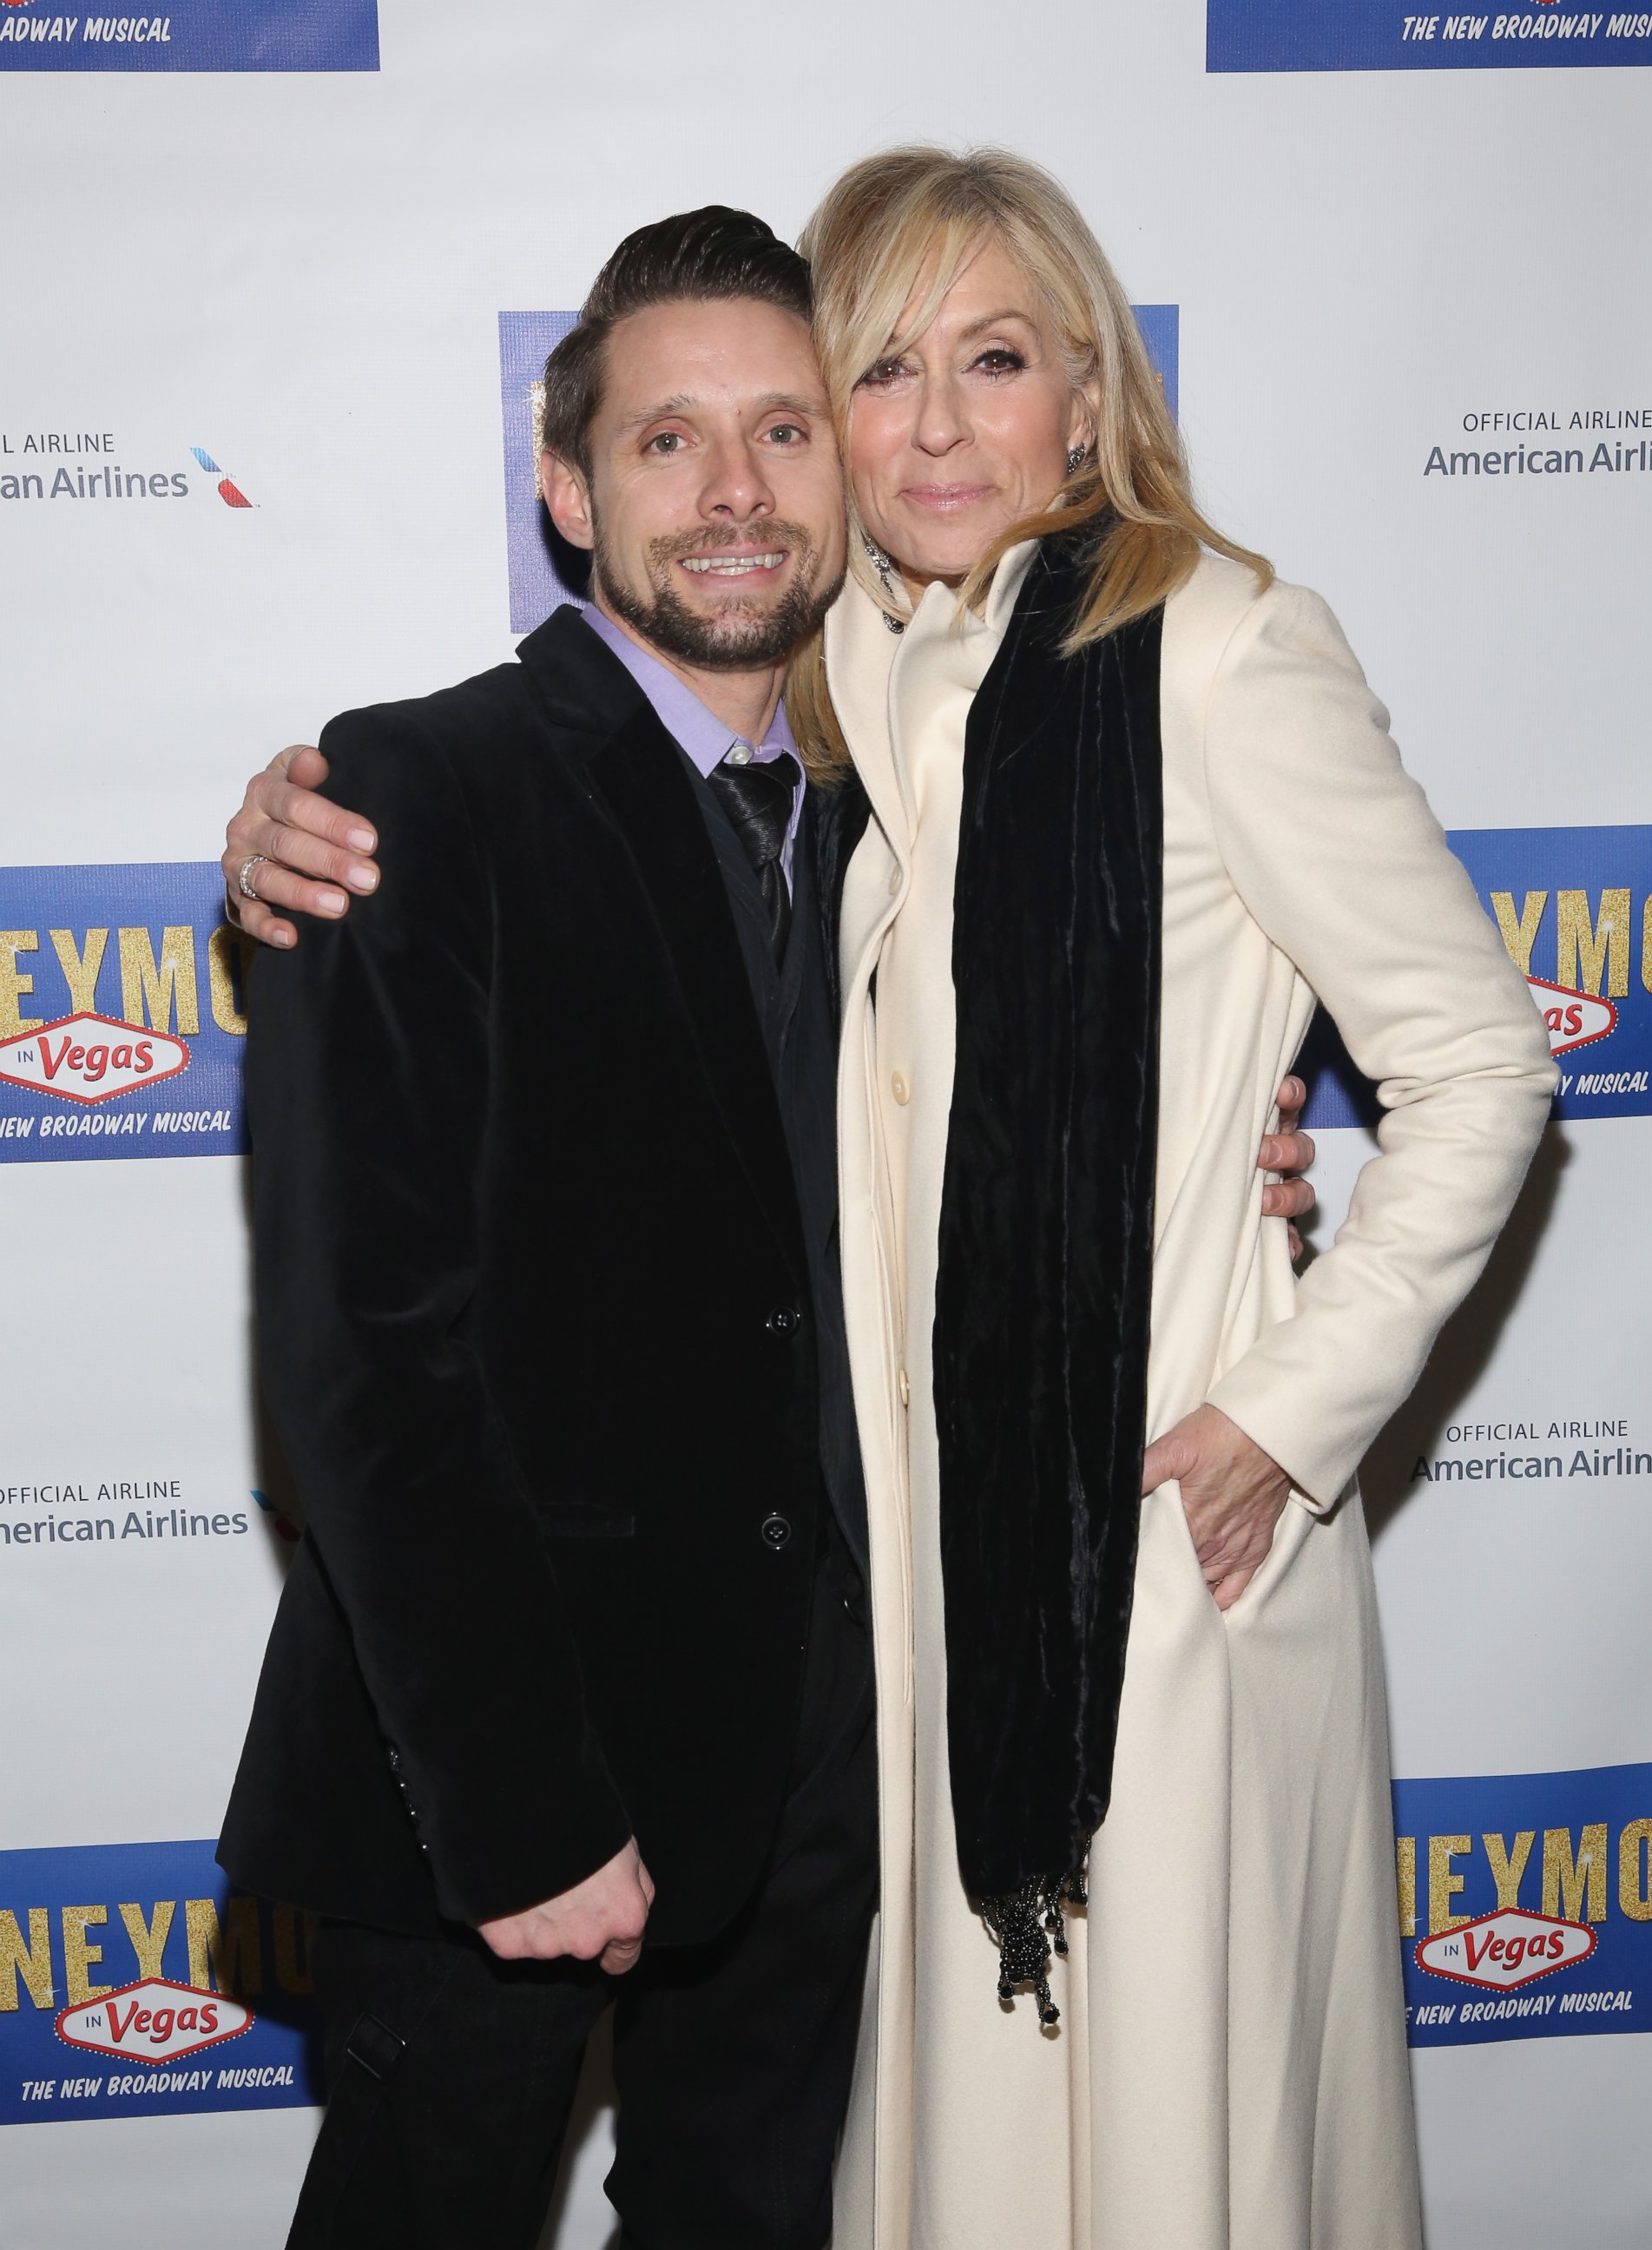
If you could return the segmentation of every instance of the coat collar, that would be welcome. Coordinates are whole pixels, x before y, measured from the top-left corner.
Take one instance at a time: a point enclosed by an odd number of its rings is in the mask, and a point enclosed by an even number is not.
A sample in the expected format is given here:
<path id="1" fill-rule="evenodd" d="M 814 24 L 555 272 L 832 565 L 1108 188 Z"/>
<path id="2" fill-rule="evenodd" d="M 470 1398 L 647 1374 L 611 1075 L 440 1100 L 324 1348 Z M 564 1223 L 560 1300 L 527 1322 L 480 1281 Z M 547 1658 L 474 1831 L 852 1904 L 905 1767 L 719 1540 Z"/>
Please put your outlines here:
<path id="1" fill-rule="evenodd" d="M 796 1192 L 776 1091 L 724 884 L 682 755 L 629 672 L 570 607 L 557 611 L 520 646 L 536 697 L 625 839 L 661 943 L 664 968 L 679 989 L 712 1095 L 759 1204 L 787 1256 L 800 1290 L 807 1290 L 808 1268 Z"/>
<path id="2" fill-rule="evenodd" d="M 957 602 L 949 590 L 937 582 L 927 589 L 903 634 L 890 633 L 882 611 L 851 575 L 826 622 L 826 667 L 833 702 L 874 813 L 902 865 L 906 863 L 915 817 L 903 763 L 897 752 L 898 710 L 924 705 L 931 689 L 944 687 L 957 674 L 972 691 L 1003 640 L 1025 581 L 1040 551 L 1039 542 L 1026 542 L 1009 551 L 995 573 L 982 614 L 960 620 Z"/>

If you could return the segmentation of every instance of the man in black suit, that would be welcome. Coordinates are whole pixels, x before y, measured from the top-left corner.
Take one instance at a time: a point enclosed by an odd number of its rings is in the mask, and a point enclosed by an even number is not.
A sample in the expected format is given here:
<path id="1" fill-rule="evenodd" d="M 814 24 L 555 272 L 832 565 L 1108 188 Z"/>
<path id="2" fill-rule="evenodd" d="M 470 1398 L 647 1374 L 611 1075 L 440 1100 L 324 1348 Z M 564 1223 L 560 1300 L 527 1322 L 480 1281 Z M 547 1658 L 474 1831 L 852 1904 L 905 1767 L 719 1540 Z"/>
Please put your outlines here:
<path id="1" fill-rule="evenodd" d="M 259 964 L 248 1054 L 262 1382 L 309 1517 L 279 1610 L 219 1855 L 237 1881 L 317 1909 L 332 2097 L 289 2241 L 305 2250 L 529 2250 L 543 2221 L 586 2037 L 612 1999 L 621 2110 L 611 2192 L 629 2250 L 817 2250 L 830 2231 L 830 2159 L 844 2109 L 876 1877 L 871 1672 L 859 1591 L 865 1527 L 836 1273 L 833 1024 L 802 780 L 778 707 L 785 660 L 840 583 L 845 545 L 839 459 L 809 337 L 807 268 L 757 219 L 716 208 L 640 231 L 617 251 L 547 370 L 546 495 L 561 531 L 594 553 L 592 613 L 559 610 L 508 665 L 440 694 L 338 718 L 322 737 L 335 786 L 373 821 L 392 874 L 372 908 Z"/>

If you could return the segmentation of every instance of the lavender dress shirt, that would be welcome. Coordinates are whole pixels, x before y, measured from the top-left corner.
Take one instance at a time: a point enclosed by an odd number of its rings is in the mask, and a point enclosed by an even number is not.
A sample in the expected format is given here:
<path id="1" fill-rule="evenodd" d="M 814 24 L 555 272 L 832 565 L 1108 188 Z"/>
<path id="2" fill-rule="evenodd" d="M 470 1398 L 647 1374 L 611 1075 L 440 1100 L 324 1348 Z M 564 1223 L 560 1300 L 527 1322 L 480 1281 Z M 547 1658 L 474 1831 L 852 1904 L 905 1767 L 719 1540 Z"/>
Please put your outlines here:
<path id="1" fill-rule="evenodd" d="M 714 769 L 736 749 L 746 753 L 734 763 L 771 763 L 786 754 L 801 764 L 782 701 L 760 743 L 749 742 L 715 716 L 668 667 L 593 606 L 584 610 L 585 621 L 634 678 L 664 726 L 702 777 L 708 778 Z M 793 790 L 791 811 L 782 852 L 782 866 L 789 888 L 792 887 L 794 848 L 805 797 L 801 778 Z"/>

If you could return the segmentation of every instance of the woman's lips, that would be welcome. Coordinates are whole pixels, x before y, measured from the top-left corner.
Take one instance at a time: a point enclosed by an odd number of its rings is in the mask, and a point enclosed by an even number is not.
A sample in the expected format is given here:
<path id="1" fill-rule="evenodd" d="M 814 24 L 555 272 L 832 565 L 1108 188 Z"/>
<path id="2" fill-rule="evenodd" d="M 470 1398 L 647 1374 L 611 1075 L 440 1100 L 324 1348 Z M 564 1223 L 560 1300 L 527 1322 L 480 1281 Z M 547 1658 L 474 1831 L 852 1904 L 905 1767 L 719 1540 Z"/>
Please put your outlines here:
<path id="1" fill-rule="evenodd" d="M 900 497 L 914 505 L 941 513 L 955 511 L 974 504 L 992 494 L 996 488 L 990 484 L 971 483 L 923 485 L 903 488 Z"/>

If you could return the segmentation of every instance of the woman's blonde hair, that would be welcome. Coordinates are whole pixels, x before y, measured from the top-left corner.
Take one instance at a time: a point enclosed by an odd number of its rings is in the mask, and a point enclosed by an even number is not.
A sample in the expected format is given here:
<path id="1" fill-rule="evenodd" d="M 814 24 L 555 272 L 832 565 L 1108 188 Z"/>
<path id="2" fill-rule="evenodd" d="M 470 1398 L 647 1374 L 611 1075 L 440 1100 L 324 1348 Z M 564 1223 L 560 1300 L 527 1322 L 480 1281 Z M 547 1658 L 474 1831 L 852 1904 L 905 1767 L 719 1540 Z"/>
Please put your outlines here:
<path id="1" fill-rule="evenodd" d="M 1184 449 L 1126 296 L 1095 237 L 1066 190 L 1037 164 L 991 148 L 961 154 L 910 145 L 886 151 L 850 168 L 830 190 L 807 224 L 798 245 L 812 267 L 815 342 L 846 457 L 854 390 L 876 359 L 905 349 L 926 328 L 984 238 L 1001 242 L 1035 287 L 1059 341 L 1073 386 L 1085 396 L 1095 422 L 1095 444 L 1047 510 L 1009 527 L 976 565 L 961 590 L 965 602 L 978 599 L 1006 551 L 1026 539 L 1102 524 L 1085 590 L 1064 645 L 1068 654 L 1151 611 L 1188 580 L 1205 547 L 1248 565 L 1265 585 L 1273 576 L 1268 562 L 1218 534 L 1194 505 Z M 807 764 L 823 780 L 846 763 L 848 756 L 828 694 L 819 636 L 795 658 L 788 681 L 787 707 Z M 898 616 L 869 559 L 850 489 L 850 568 L 878 606 Z M 924 290 L 903 330 L 895 329 L 922 281 Z"/>

